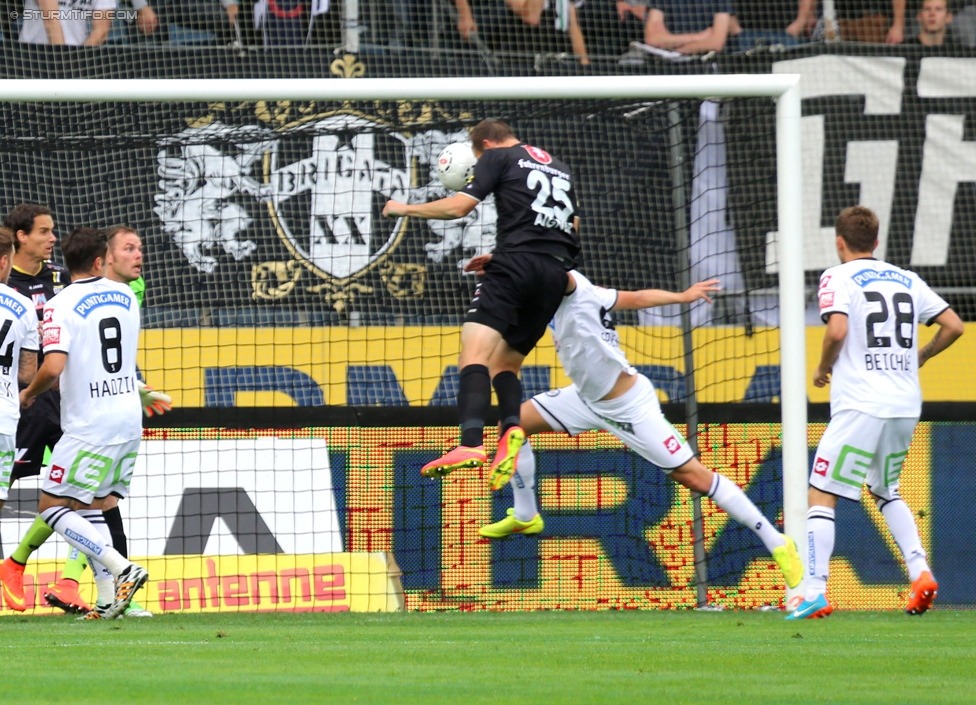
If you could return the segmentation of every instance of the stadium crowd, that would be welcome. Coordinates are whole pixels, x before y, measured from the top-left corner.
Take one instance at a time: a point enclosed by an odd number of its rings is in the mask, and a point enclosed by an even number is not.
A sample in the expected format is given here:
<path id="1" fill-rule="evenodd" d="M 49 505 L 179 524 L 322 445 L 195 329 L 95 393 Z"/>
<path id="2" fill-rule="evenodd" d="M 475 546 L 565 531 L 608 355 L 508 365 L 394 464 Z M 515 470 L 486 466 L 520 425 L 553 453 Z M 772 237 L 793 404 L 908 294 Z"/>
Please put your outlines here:
<path id="1" fill-rule="evenodd" d="M 850 0 L 836 3 L 836 17 L 825 17 L 817 0 L 696 0 L 473 0 L 367 0 L 359 4 L 357 24 L 362 50 L 377 52 L 408 48 L 474 48 L 484 51 L 571 53 L 583 64 L 589 63 L 589 55 L 621 56 L 623 62 L 639 60 L 642 52 L 686 54 L 751 51 L 759 47 L 788 47 L 808 43 L 840 41 L 869 43 L 976 46 L 976 4 L 954 8 L 949 0 Z M 315 0 L 2 0 L 2 37 L 28 43 L 81 45 L 150 43 L 263 45 L 342 44 L 343 3 Z"/>

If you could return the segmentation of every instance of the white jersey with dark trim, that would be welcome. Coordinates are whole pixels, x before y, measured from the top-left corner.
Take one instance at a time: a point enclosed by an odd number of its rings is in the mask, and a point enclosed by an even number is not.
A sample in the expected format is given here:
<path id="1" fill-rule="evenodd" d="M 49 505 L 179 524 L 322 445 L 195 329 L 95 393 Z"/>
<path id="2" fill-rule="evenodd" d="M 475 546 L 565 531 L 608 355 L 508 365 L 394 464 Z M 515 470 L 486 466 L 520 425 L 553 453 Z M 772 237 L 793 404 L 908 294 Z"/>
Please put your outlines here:
<path id="1" fill-rule="evenodd" d="M 919 416 L 921 411 L 921 392 L 918 373 L 918 321 L 930 326 L 949 306 L 915 273 L 872 258 L 854 260 L 825 270 L 820 279 L 818 298 L 821 317 L 826 322 L 832 313 L 845 314 L 848 318 L 848 332 L 839 356 L 833 366 L 830 385 L 831 414 L 850 409 L 881 418 L 906 418 Z"/>
<path id="2" fill-rule="evenodd" d="M 577 388 L 583 400 L 592 402 L 599 401 L 611 391 L 621 372 L 637 373 L 619 347 L 619 338 L 611 311 L 617 300 L 617 291 L 596 286 L 575 270 L 570 273 L 577 284 L 575 290 L 564 298 L 556 312 L 550 326 L 557 353 L 564 369 Z"/>
<path id="3" fill-rule="evenodd" d="M 0 435 L 15 436 L 20 415 L 20 402 L 18 380 L 20 355 L 22 350 L 38 351 L 39 347 L 37 318 L 32 301 L 5 284 L 0 283 Z"/>
<path id="4" fill-rule="evenodd" d="M 61 377 L 61 422 L 64 433 L 94 445 L 113 445 L 142 437 L 141 406 L 137 388 L 136 359 L 140 327 L 139 308 L 135 295 L 127 285 L 99 277 L 74 282 L 45 306 L 42 335 L 45 353 L 62 352 L 68 355 Z"/>

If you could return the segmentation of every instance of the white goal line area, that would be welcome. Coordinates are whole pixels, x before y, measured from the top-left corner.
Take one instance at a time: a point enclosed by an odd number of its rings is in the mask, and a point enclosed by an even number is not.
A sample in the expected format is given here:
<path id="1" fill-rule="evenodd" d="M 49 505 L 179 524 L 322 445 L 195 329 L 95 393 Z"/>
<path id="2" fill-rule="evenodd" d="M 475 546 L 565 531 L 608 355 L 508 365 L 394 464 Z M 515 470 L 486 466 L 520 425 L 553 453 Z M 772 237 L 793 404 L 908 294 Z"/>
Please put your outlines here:
<path id="1" fill-rule="evenodd" d="M 520 101 L 563 100 L 646 100 L 732 98 L 771 98 L 776 102 L 777 244 L 779 316 L 784 518 L 785 531 L 800 545 L 804 544 L 807 476 L 807 417 L 805 299 L 802 229 L 801 98 L 799 74 L 684 75 L 682 76 L 491 77 L 436 78 L 280 79 L 83 79 L 0 80 L 0 98 L 6 102 L 147 103 L 249 101 L 322 101 L 497 100 Z"/>

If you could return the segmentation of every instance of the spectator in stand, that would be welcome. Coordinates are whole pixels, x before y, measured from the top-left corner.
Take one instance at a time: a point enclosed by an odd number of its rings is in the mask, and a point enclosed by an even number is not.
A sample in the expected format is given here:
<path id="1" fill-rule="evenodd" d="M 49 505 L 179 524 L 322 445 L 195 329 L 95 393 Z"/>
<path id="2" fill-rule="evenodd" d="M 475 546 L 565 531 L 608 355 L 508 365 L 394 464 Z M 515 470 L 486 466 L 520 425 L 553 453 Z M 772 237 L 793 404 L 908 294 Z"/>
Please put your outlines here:
<path id="1" fill-rule="evenodd" d="M 598 54 L 615 55 L 627 51 L 633 42 L 643 42 L 644 34 L 644 26 L 648 11 L 647 0 L 594 0 L 584 4 L 577 9 L 579 23 L 589 49 Z"/>
<path id="2" fill-rule="evenodd" d="M 113 13 L 117 6 L 116 0 L 42 0 L 27 0 L 24 4 L 24 19 L 18 40 L 24 43 L 81 46 L 96 46 L 106 42 L 111 26 Z"/>
<path id="3" fill-rule="evenodd" d="M 735 0 L 734 7 L 735 13 L 731 20 L 730 33 L 732 37 L 729 48 L 738 51 L 746 51 L 756 47 L 773 45 L 794 46 L 800 43 L 806 28 L 798 22 L 799 9 L 795 0 Z"/>
<path id="4" fill-rule="evenodd" d="M 169 24 L 175 24 L 185 28 L 206 32 L 214 36 L 214 42 L 219 45 L 230 44 L 237 39 L 236 25 L 239 12 L 238 0 L 206 0 L 151 0 L 130 0 L 130 4 L 136 12 L 136 21 L 130 28 L 130 38 L 132 42 L 147 41 L 166 41 L 170 39 Z"/>
<path id="5" fill-rule="evenodd" d="M 836 4 L 836 14 L 840 40 L 854 42 L 899 44 L 904 41 L 906 0 L 890 0 L 890 17 L 885 0 L 839 0 Z M 791 34 L 798 33 L 800 29 L 810 31 L 816 23 L 815 16 L 816 0 L 800 0 L 798 19 L 787 29 Z M 828 41 L 831 35 L 827 31 Z"/>
<path id="6" fill-rule="evenodd" d="M 559 53 L 564 41 L 561 37 L 566 36 L 573 54 L 583 66 L 590 63 L 584 36 L 580 27 L 575 0 L 555 0 L 552 4 L 547 0 L 505 0 L 510 13 L 519 19 L 523 25 L 522 32 L 512 32 L 514 36 L 519 37 L 512 49 L 519 50 L 542 51 L 548 53 Z"/>
<path id="7" fill-rule="evenodd" d="M 686 54 L 701 54 L 723 51 L 730 33 L 733 10 L 731 0 L 696 0 L 692 2 L 685 0 L 652 0 L 645 27 L 645 43 L 658 49 L 670 50 Z"/>
<path id="8" fill-rule="evenodd" d="M 908 43 L 927 46 L 940 46 L 953 43 L 948 33 L 948 25 L 952 23 L 953 17 L 949 4 L 949 0 L 923 0 L 916 18 L 920 28 L 919 33 Z"/>

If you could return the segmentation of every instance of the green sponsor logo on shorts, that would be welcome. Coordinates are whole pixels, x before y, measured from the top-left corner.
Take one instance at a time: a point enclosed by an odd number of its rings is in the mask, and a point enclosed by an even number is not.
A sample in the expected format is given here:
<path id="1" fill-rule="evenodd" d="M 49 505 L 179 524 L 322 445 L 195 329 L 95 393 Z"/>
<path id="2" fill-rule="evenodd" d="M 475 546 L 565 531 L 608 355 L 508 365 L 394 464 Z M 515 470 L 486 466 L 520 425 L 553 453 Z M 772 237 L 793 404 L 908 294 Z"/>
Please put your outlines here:
<path id="1" fill-rule="evenodd" d="M 831 479 L 860 489 L 866 479 L 868 470 L 874 455 L 853 447 L 844 445 L 831 474 Z"/>
<path id="2" fill-rule="evenodd" d="M 116 486 L 120 484 L 129 487 L 134 469 L 136 460 L 138 454 L 135 451 L 122 457 L 115 467 L 114 475 L 112 484 Z"/>
<path id="3" fill-rule="evenodd" d="M 885 487 L 891 487 L 898 482 L 901 473 L 903 468 L 904 462 L 907 456 L 907 452 L 892 454 L 885 458 L 883 479 Z"/>
<path id="4" fill-rule="evenodd" d="M 15 458 L 15 451 L 8 451 L 4 452 L 0 452 L 0 487 L 5 487 L 9 486 L 11 476 Z"/>
<path id="5" fill-rule="evenodd" d="M 87 491 L 96 492 L 112 469 L 112 459 L 107 457 L 86 451 L 79 451 L 68 473 L 67 482 Z"/>

